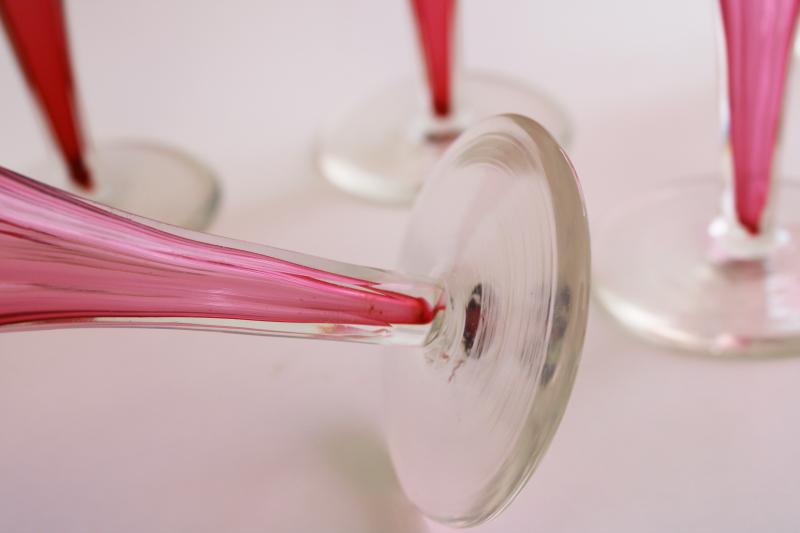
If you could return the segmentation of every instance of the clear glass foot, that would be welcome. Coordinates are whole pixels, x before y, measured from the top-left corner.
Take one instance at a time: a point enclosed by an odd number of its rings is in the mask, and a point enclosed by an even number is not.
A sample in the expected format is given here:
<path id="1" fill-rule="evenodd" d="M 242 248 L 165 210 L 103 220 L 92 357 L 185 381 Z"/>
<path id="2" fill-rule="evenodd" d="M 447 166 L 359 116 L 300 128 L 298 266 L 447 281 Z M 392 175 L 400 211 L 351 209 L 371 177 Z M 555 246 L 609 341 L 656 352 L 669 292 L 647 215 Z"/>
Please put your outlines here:
<path id="1" fill-rule="evenodd" d="M 625 206 L 597 232 L 595 270 L 596 294 L 613 315 L 632 330 L 648 338 L 673 347 L 716 355 L 757 357 L 792 354 L 800 355 L 800 209 L 800 184 L 776 180 L 774 197 L 779 229 L 757 239 L 727 230 L 721 219 L 713 222 L 709 215 L 720 212 L 720 200 L 723 196 L 723 180 L 719 177 L 675 181 Z"/>
<path id="2" fill-rule="evenodd" d="M 583 341 L 589 290 L 588 232 L 580 191 L 571 166 L 552 137 L 540 126 L 523 117 L 503 116 L 483 121 L 460 137 L 425 185 L 416 205 L 402 255 L 401 270 L 442 280 L 447 296 L 444 322 L 426 347 L 386 354 L 384 372 L 387 436 L 399 478 L 410 499 L 429 517 L 458 526 L 474 525 L 500 512 L 518 492 L 545 451 L 566 407 Z"/>
<path id="3" fill-rule="evenodd" d="M 134 214 L 173 225 L 190 229 L 204 229 L 209 225 L 216 211 L 220 197 L 220 190 L 215 176 L 211 170 L 182 151 L 154 143 L 134 141 L 101 144 L 89 151 L 87 160 L 95 183 L 95 189 L 88 192 L 74 187 L 68 177 L 62 161 L 53 159 L 31 173 L 50 183 L 64 186 L 72 192 L 97 202 Z"/>
<path id="4" fill-rule="evenodd" d="M 323 175 L 335 185 L 352 194 L 376 201 L 399 203 L 411 202 L 430 170 L 453 139 L 466 127 L 486 117 L 502 113 L 515 113 L 533 118 L 547 128 L 562 145 L 569 141 L 569 120 L 557 104 L 535 90 L 515 80 L 487 74 L 470 74 L 458 80 L 457 107 L 461 112 L 445 123 L 435 122 L 425 111 L 424 99 L 418 81 L 410 79 L 390 86 L 335 119 L 323 132 L 318 149 L 318 163 Z"/>

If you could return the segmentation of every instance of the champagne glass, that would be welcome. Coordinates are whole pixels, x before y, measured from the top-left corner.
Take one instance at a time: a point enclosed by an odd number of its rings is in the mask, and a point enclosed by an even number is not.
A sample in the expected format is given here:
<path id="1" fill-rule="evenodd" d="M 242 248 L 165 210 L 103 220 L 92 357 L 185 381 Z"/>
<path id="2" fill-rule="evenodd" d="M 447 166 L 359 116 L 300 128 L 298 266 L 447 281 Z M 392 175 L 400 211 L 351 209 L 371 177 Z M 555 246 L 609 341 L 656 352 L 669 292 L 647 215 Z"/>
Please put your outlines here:
<path id="1" fill-rule="evenodd" d="M 319 169 L 329 181 L 347 192 L 376 201 L 400 203 L 411 201 L 420 188 L 426 175 L 450 142 L 469 125 L 479 119 L 501 113 L 517 113 L 532 117 L 541 123 L 564 145 L 568 137 L 568 120 L 560 108 L 546 96 L 518 81 L 484 73 L 460 75 L 456 72 L 455 34 L 456 30 L 456 0 L 410 0 L 427 82 L 426 90 L 422 91 L 417 80 L 408 80 L 389 86 L 336 117 L 322 132 L 317 154 Z"/>
<path id="2" fill-rule="evenodd" d="M 383 370 L 387 438 L 399 478 L 409 498 L 432 519 L 459 526 L 475 525 L 499 512 L 523 486 L 550 442 L 567 404 L 582 347 L 588 308 L 589 270 L 588 227 L 578 183 L 568 159 L 551 136 L 538 124 L 521 116 L 508 115 L 491 118 L 471 127 L 445 155 L 417 203 L 402 252 L 400 271 L 392 272 L 347 264 L 171 227 L 87 201 L 5 170 L 0 173 L 0 331 L 25 331 L 54 328 L 109 327 L 174 328 L 347 341 L 396 346 L 385 350 Z"/>
<path id="3" fill-rule="evenodd" d="M 215 177 L 208 168 L 181 150 L 147 141 L 111 142 L 87 150 L 84 130 L 80 119 L 69 53 L 65 15 L 62 0 L 0 0 L 0 15 L 18 62 L 34 97 L 44 116 L 51 135 L 61 157 L 61 162 L 54 161 L 52 167 L 42 172 L 52 183 L 67 178 L 71 190 L 83 196 L 120 209 L 181 226 L 199 229 L 207 226 L 218 206 L 219 190 Z"/>
<path id="4" fill-rule="evenodd" d="M 633 330 L 663 344 L 711 354 L 757 356 L 796 353 L 800 350 L 800 209 L 800 190 L 796 183 L 777 179 L 774 165 L 787 69 L 791 54 L 800 0 L 719 0 L 726 65 L 722 123 L 727 141 L 722 178 L 696 179 L 671 183 L 620 209 L 601 232 L 598 249 L 602 251 L 597 267 L 597 294 L 614 316 Z"/>

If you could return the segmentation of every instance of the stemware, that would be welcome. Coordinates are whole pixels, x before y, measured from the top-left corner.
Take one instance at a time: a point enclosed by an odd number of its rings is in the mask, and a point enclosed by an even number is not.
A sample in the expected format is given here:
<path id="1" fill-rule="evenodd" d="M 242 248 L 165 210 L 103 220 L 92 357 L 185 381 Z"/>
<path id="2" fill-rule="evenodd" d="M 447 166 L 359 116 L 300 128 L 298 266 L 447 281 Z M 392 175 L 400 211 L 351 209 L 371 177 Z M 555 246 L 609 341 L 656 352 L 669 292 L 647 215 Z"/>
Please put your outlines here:
<path id="1" fill-rule="evenodd" d="M 410 201 L 418 191 L 430 169 L 450 142 L 466 127 L 482 118 L 501 113 L 517 113 L 534 118 L 542 124 L 564 145 L 568 140 L 568 120 L 562 110 L 547 97 L 515 80 L 484 73 L 458 74 L 456 67 L 455 35 L 456 31 L 456 0 L 410 0 L 427 83 L 424 91 L 416 80 L 407 80 L 388 86 L 335 118 L 322 132 L 317 155 L 319 168 L 327 179 L 345 191 L 371 200 L 400 203 Z"/>
<path id="2" fill-rule="evenodd" d="M 676 181 L 620 209 L 601 232 L 598 247 L 602 252 L 596 268 L 597 294 L 614 316 L 632 329 L 656 341 L 678 347 L 715 354 L 757 356 L 797 352 L 800 347 L 800 240 L 800 190 L 796 183 L 776 179 L 775 160 L 785 82 L 800 4 L 800 0 L 720 0 L 725 65 L 722 122 L 727 141 L 722 178 Z"/>
<path id="3" fill-rule="evenodd" d="M 215 177 L 208 168 L 180 150 L 150 142 L 132 141 L 107 143 L 87 151 L 84 130 L 80 119 L 70 59 L 63 0 L 0 0 L 0 15 L 18 62 L 36 101 L 45 117 L 51 136 L 59 151 L 62 161 L 53 161 L 52 168 L 44 169 L 42 177 L 54 182 L 67 177 L 70 188 L 78 194 L 121 209 L 181 226 L 199 229 L 207 226 L 216 209 L 220 193 Z"/>
<path id="4" fill-rule="evenodd" d="M 92 203 L 8 171 L 0 171 L 0 331 L 27 331 L 45 328 L 118 327 L 175 328 L 350 341 L 405 347 L 384 350 L 384 388 L 387 437 L 399 478 L 410 499 L 431 518 L 458 526 L 474 525 L 498 513 L 522 487 L 547 447 L 565 409 L 582 348 L 588 307 L 589 269 L 588 228 L 579 186 L 569 161 L 552 137 L 538 124 L 521 116 L 509 115 L 490 118 L 468 129 L 445 156 L 417 203 L 402 252 L 401 271 L 392 272 L 347 264 L 172 227 Z"/>

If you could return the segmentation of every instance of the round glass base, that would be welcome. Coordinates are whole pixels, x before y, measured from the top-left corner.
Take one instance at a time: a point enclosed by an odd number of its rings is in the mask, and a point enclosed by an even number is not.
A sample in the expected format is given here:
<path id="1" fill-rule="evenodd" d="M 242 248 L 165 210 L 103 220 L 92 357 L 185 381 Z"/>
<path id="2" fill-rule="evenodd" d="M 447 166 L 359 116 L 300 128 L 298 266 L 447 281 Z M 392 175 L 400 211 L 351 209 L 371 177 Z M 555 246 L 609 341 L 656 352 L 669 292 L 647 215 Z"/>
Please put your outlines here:
<path id="1" fill-rule="evenodd" d="M 585 332 L 589 292 L 589 235 L 580 190 L 571 166 L 554 139 L 538 124 L 522 116 L 504 115 L 478 122 L 459 138 L 437 166 L 417 201 L 402 255 L 402 270 L 442 281 L 448 301 L 428 344 L 410 355 L 406 350 L 392 350 L 384 360 L 384 377 L 387 439 L 401 484 L 412 502 L 432 519 L 457 526 L 476 525 L 501 511 L 523 486 L 546 449 L 562 417 L 572 386 Z"/>
<path id="2" fill-rule="evenodd" d="M 800 185 L 784 182 L 777 183 L 775 212 L 779 214 L 780 229 L 757 239 L 744 235 L 727 235 L 722 220 L 713 221 L 714 214 L 720 212 L 723 184 L 722 178 L 702 178 L 674 182 L 636 200 L 633 204 L 622 207 L 600 232 L 596 249 L 600 251 L 595 266 L 596 294 L 612 314 L 630 329 L 648 338 L 670 346 L 714 355 L 755 357 L 792 354 L 800 355 L 800 209 Z"/>
<path id="3" fill-rule="evenodd" d="M 220 190 L 215 176 L 211 170 L 180 150 L 146 142 L 116 142 L 99 145 L 88 152 L 87 161 L 94 183 L 94 189 L 88 192 L 74 186 L 68 177 L 62 162 L 54 159 L 39 171 L 32 172 L 35 177 L 53 184 L 68 183 L 67 190 L 82 197 L 134 214 L 176 226 L 198 230 L 208 227 L 217 209 L 220 197 Z"/>
<path id="4" fill-rule="evenodd" d="M 387 87 L 333 121 L 323 132 L 318 149 L 318 163 L 323 175 L 336 186 L 352 194 L 376 201 L 400 203 L 411 201 L 436 162 L 453 139 L 466 127 L 481 119 L 501 113 L 515 113 L 533 118 L 542 124 L 564 145 L 569 139 L 569 125 L 565 113 L 547 97 L 515 80 L 484 74 L 473 74 L 460 79 L 457 93 L 459 114 L 445 121 L 436 121 L 426 113 L 417 82 L 410 80 Z"/>

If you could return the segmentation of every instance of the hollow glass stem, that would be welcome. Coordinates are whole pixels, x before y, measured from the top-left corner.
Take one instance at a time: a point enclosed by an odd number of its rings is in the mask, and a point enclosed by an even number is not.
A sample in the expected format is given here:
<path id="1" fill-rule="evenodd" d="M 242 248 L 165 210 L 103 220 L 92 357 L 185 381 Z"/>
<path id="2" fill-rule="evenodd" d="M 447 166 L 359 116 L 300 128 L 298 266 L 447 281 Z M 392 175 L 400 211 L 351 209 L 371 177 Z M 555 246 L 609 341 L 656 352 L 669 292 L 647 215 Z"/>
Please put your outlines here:
<path id="1" fill-rule="evenodd" d="M 73 184 L 80 189 L 88 191 L 92 189 L 93 183 L 86 160 L 84 135 L 79 114 L 75 85 L 73 77 L 62 0 L 0 0 L 0 16 L 22 71 L 39 106 L 46 117 L 46 121 L 59 152 L 64 160 Z"/>
<path id="2" fill-rule="evenodd" d="M 724 55 L 726 67 L 726 89 L 723 93 L 723 125 L 728 141 L 726 170 L 730 175 L 726 196 L 723 200 L 723 216 L 732 229 L 738 226 L 756 239 L 772 231 L 770 200 L 774 188 L 773 169 L 778 143 L 779 129 L 785 85 L 800 4 L 798 0 L 753 1 L 749 0 L 720 0 L 721 19 L 724 38 Z"/>
<path id="3" fill-rule="evenodd" d="M 455 0 L 411 0 L 419 44 L 422 54 L 428 83 L 430 108 L 433 115 L 439 118 L 444 118 L 451 114 L 453 105 L 452 92 L 452 79 L 455 14 L 456 5 Z"/>
<path id="4" fill-rule="evenodd" d="M 0 168 L 0 328 L 25 330 L 52 327 L 125 326 L 208 329 L 241 333 L 347 340 L 385 344 L 423 345 L 430 334 L 444 291 L 432 281 L 341 263 L 267 247 L 260 247 L 185 230 L 183 234 L 169 233 L 137 217 L 79 201 L 68 194 Z"/>

